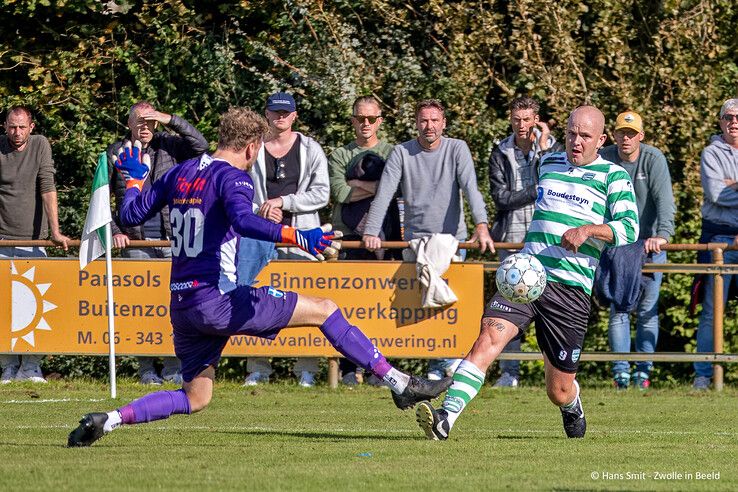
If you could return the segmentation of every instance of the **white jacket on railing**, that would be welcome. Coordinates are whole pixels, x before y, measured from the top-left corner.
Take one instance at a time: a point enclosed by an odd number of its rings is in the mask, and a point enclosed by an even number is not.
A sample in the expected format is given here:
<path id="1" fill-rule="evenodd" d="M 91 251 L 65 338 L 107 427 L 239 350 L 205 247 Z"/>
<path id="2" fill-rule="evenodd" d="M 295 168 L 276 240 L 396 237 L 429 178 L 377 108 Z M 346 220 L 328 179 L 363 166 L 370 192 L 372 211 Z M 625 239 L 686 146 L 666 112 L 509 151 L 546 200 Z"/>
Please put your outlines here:
<path id="1" fill-rule="evenodd" d="M 456 254 L 459 242 L 453 235 L 436 233 L 409 241 L 409 246 L 415 257 L 417 275 L 421 285 L 422 307 L 427 308 L 443 307 L 458 301 L 457 297 L 448 285 L 440 276 L 448 270 L 452 260 Z M 413 261 L 410 255 L 404 254 L 402 258 L 408 261 Z"/>

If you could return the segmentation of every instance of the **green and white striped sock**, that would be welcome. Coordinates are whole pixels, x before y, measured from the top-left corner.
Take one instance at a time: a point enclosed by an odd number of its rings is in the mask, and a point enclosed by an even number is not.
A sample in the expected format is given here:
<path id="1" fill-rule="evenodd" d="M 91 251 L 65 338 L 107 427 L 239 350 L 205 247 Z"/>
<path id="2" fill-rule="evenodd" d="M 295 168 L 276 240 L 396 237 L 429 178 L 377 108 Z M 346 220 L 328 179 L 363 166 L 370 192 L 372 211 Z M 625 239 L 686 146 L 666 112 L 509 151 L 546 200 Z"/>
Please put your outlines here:
<path id="1" fill-rule="evenodd" d="M 442 407 L 448 414 L 448 422 L 450 427 L 454 426 L 455 421 L 468 404 L 478 393 L 484 383 L 485 373 L 469 361 L 463 360 L 459 365 L 452 378 L 452 384 L 446 394 Z"/>

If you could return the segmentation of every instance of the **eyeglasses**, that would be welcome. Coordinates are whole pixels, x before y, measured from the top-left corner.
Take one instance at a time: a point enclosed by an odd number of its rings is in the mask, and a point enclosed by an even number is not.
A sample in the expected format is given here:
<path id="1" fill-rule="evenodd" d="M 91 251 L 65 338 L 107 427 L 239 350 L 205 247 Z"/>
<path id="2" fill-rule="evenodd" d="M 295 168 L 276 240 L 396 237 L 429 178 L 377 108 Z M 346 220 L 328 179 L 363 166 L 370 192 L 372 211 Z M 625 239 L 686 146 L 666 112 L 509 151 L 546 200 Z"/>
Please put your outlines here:
<path id="1" fill-rule="evenodd" d="M 285 171 L 286 164 L 285 160 L 282 158 L 276 159 L 275 163 L 274 174 L 274 181 L 278 182 L 286 178 L 286 169 Z"/>
<path id="2" fill-rule="evenodd" d="M 724 114 L 721 116 L 721 120 L 728 122 L 735 121 L 733 120 L 738 121 L 738 114 Z"/>
<path id="3" fill-rule="evenodd" d="M 356 115 L 353 115 L 353 118 L 357 120 L 358 122 L 362 123 L 366 121 L 370 124 L 375 124 L 378 119 L 382 117 L 380 116 Z"/>

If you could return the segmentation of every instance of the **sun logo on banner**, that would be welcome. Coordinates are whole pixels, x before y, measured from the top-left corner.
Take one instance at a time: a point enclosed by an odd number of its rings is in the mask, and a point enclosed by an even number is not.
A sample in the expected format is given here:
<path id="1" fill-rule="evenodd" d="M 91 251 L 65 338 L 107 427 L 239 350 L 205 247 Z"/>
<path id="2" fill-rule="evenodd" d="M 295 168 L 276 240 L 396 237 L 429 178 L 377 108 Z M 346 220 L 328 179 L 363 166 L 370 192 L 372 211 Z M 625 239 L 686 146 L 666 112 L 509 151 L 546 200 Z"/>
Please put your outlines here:
<path id="1" fill-rule="evenodd" d="M 56 308 L 54 304 L 44 299 L 44 295 L 52 284 L 34 284 L 35 267 L 31 267 L 23 274 L 19 275 L 14 263 L 11 261 L 11 294 L 12 298 L 11 317 L 11 352 L 15 347 L 18 339 L 22 339 L 31 346 L 35 346 L 35 330 L 51 331 L 51 328 L 43 317 L 44 314 Z"/>

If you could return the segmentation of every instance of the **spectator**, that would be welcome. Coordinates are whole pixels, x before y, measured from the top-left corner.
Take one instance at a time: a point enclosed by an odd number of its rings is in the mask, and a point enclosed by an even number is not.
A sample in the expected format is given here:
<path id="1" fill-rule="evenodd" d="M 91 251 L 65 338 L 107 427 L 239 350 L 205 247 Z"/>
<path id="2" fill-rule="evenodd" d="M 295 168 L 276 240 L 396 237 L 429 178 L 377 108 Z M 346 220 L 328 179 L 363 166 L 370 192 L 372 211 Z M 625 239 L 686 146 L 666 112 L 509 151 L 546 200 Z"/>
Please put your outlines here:
<path id="1" fill-rule="evenodd" d="M 310 229 L 321 225 L 318 211 L 327 205 L 329 200 L 329 182 L 326 156 L 318 143 L 311 138 L 291 129 L 297 118 L 296 104 L 292 95 L 284 92 L 278 92 L 268 97 L 265 113 L 269 127 L 269 132 L 259 152 L 257 160 L 250 173 L 254 182 L 254 205 L 259 207 L 257 214 L 273 222 L 302 229 Z M 268 381 L 273 370 L 268 358 L 248 358 L 245 385 L 251 386 Z M 299 385 L 311 388 L 315 383 L 315 375 L 318 370 L 318 358 L 298 358 L 293 370 L 300 379 Z M 316 260 L 313 256 L 298 248 L 277 248 L 277 257 L 282 259 Z"/>
<path id="2" fill-rule="evenodd" d="M 721 242 L 731 244 L 738 244 L 738 99 L 727 99 L 722 106 L 719 115 L 719 124 L 723 134 L 712 136 L 709 144 L 703 151 L 701 157 L 701 176 L 704 198 L 702 209 L 702 235 L 700 242 Z M 705 287 L 697 334 L 697 352 L 712 352 L 714 347 L 713 336 L 713 277 L 709 274 Z M 698 390 L 706 390 L 710 387 L 713 369 L 710 362 L 694 362 L 695 376 L 693 387 Z M 724 275 L 724 304 L 726 301 L 731 283 L 738 281 L 737 275 Z M 724 251 L 724 263 L 738 263 L 738 251 Z"/>
<path id="3" fill-rule="evenodd" d="M 55 171 L 50 144 L 44 136 L 31 134 L 35 126 L 30 109 L 20 106 L 14 106 L 8 111 L 5 122 L 6 135 L 0 136 L 0 239 L 15 240 L 32 240 L 45 239 L 50 235 L 52 241 L 67 251 L 69 238 L 61 233 L 58 222 L 57 194 L 54 177 Z M 6 384 L 14 380 L 19 381 L 45 382 L 40 366 L 42 356 L 28 354 L 21 357 L 14 355 L 0 355 L 2 370 L 1 383 Z M 42 247 L 0 247 L 0 257 L 46 257 L 46 250 Z"/>
<path id="4" fill-rule="evenodd" d="M 367 200 L 372 201 L 379 181 L 347 180 L 347 172 L 359 164 L 369 156 L 378 157 L 386 161 L 394 146 L 378 139 L 377 133 L 383 120 L 379 103 L 373 96 L 360 96 L 353 102 L 351 122 L 355 135 L 354 141 L 335 150 L 329 157 L 329 172 L 331 195 L 333 202 L 332 224 L 335 230 L 340 230 L 344 235 L 344 240 L 360 240 L 361 236 L 352 228 L 346 225 L 342 219 L 342 212 L 345 204 L 355 203 Z M 350 385 L 357 385 L 356 366 L 347 359 L 341 358 L 339 367 L 342 373 L 342 383 Z M 367 255 L 365 250 L 346 250 L 341 252 L 342 259 L 376 260 L 375 254 Z"/>
<path id="5" fill-rule="evenodd" d="M 445 109 L 438 100 L 423 100 L 417 104 L 415 114 L 418 137 L 396 146 L 388 158 L 375 198 L 370 209 L 363 238 L 365 246 L 371 251 L 381 248 L 379 235 L 385 215 L 399 185 L 404 199 L 404 228 L 405 240 L 441 233 L 452 234 L 460 241 L 466 241 L 467 233 L 463 210 L 462 194 L 467 198 L 476 227 L 471 241 L 479 241 L 482 252 L 495 249 L 489 234 L 487 215 L 484 200 L 478 189 L 473 160 L 465 141 L 441 136 L 446 126 Z M 439 379 L 458 365 L 459 359 L 433 359 L 429 367 L 428 379 Z"/>
<path id="6" fill-rule="evenodd" d="M 669 171 L 665 156 L 660 150 L 652 146 L 642 143 L 645 134 L 641 115 L 632 111 L 627 111 L 617 115 L 614 133 L 616 144 L 605 147 L 600 153 L 604 159 L 619 165 L 627 171 L 632 181 L 638 209 L 640 226 L 639 239 L 644 241 L 646 253 L 650 262 L 658 264 L 666 263 L 666 251 L 661 251 L 661 246 L 668 243 L 674 232 L 674 220 L 675 208 Z M 636 323 L 635 352 L 654 353 L 657 344 L 659 328 L 658 305 L 659 291 L 663 276 L 663 272 L 657 272 L 641 283 L 643 287 L 635 311 Z M 609 331 L 610 349 L 614 352 L 624 353 L 631 351 L 630 313 L 617 311 L 613 303 L 610 308 Z M 647 389 L 650 385 L 650 375 L 653 365 L 652 361 L 639 361 L 635 365 L 633 384 L 640 389 Z M 631 381 L 630 364 L 626 361 L 616 361 L 613 365 L 614 384 L 619 389 L 627 389 Z"/>
<path id="7" fill-rule="evenodd" d="M 208 150 L 208 142 L 196 128 L 179 116 L 158 112 L 150 102 L 139 101 L 130 108 L 128 119 L 128 133 L 125 140 L 140 141 L 143 146 L 143 152 L 151 157 L 151 171 L 143 186 L 145 190 L 179 162 L 198 156 Z M 164 207 L 161 211 L 140 226 L 123 227 L 116 212 L 112 226 L 113 245 L 118 248 L 127 248 L 130 240 L 170 240 L 171 230 L 168 207 Z M 157 372 L 155 365 L 156 357 L 137 357 L 140 383 L 158 385 L 165 381 L 181 385 L 182 381 L 179 360 L 175 357 L 163 357 L 163 367 L 160 376 Z M 172 258 L 171 247 L 147 247 L 141 248 L 122 249 L 121 257 L 143 260 L 157 258 Z M 111 177 L 110 186 L 114 194 L 117 208 L 121 204 L 126 190 L 125 181 L 119 173 L 113 172 Z M 109 164 L 111 170 L 124 141 L 118 141 L 109 146 L 107 150 Z M 159 124 L 167 127 L 176 134 L 156 130 Z"/>
<path id="8" fill-rule="evenodd" d="M 491 234 L 493 241 L 514 242 L 523 242 L 526 233 L 531 222 L 537 193 L 538 167 L 542 153 L 563 151 L 563 147 L 551 136 L 548 125 L 539 118 L 540 104 L 529 96 L 513 99 L 510 105 L 510 124 L 514 132 L 493 148 L 489 163 L 490 192 L 496 208 L 496 215 Z M 494 384 L 495 387 L 517 387 L 519 382 L 520 360 L 500 360 L 501 375 Z M 504 352 L 521 351 L 521 338 L 516 337 L 505 347 Z M 499 250 L 498 255 L 501 262 L 514 251 L 509 250 Z"/>

